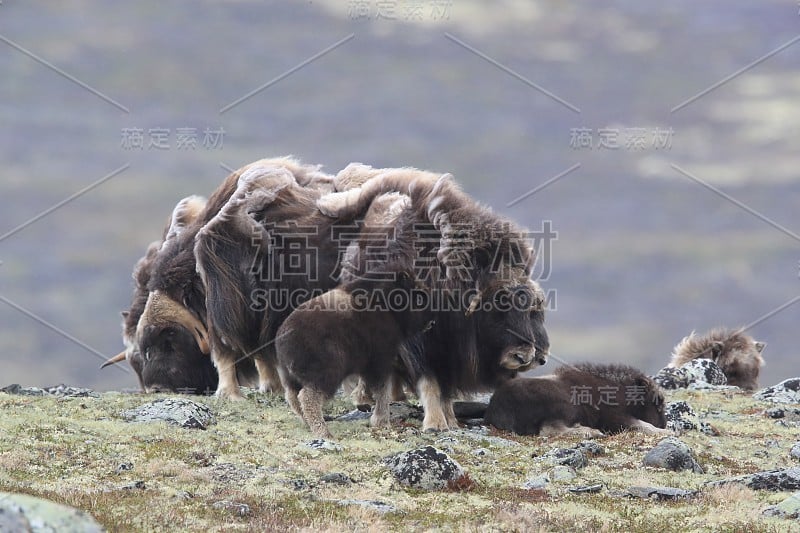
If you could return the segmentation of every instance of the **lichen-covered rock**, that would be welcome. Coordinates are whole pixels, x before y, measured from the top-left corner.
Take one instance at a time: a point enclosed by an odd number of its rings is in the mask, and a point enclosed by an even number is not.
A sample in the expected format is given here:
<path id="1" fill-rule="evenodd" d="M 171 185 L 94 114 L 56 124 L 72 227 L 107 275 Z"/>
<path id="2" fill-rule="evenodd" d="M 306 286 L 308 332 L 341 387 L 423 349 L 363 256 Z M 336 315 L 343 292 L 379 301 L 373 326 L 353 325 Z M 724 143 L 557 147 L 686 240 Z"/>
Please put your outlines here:
<path id="1" fill-rule="evenodd" d="M 0 531 L 18 532 L 27 532 L 92 533 L 105 531 L 91 516 L 82 511 L 46 500 L 27 495 L 8 493 L 0 493 Z"/>
<path id="2" fill-rule="evenodd" d="M 551 469 L 550 474 L 550 479 L 557 482 L 569 481 L 577 477 L 577 472 L 573 467 L 564 465 L 558 465 Z"/>
<path id="3" fill-rule="evenodd" d="M 800 404 L 800 377 L 795 377 L 783 381 L 775 385 L 760 390 L 753 395 L 754 399 L 776 403 L 793 404 Z"/>
<path id="4" fill-rule="evenodd" d="M 315 450 L 330 452 L 339 452 L 343 451 L 343 447 L 337 443 L 319 438 L 321 439 L 316 439 L 302 443 L 302 446 Z"/>
<path id="5" fill-rule="evenodd" d="M 695 497 L 699 492 L 671 487 L 650 487 L 634 486 L 628 488 L 626 492 L 628 496 L 635 498 L 662 500 L 670 500 L 689 499 Z"/>
<path id="6" fill-rule="evenodd" d="M 180 427 L 192 429 L 205 429 L 216 421 L 211 409 L 206 405 L 187 399 L 167 398 L 149 402 L 134 409 L 125 411 L 121 414 L 125 420 L 131 422 L 141 422 L 164 421 Z"/>
<path id="7" fill-rule="evenodd" d="M 727 378 L 723 371 L 715 362 L 710 359 L 699 358 L 688 361 L 681 368 L 688 373 L 690 381 L 690 385 L 694 383 L 704 383 L 710 385 L 718 386 L 727 385 Z"/>
<path id="8" fill-rule="evenodd" d="M 244 503 L 235 502 L 226 500 L 213 502 L 212 507 L 216 509 L 224 509 L 240 517 L 248 516 L 251 512 L 250 506 Z"/>
<path id="9" fill-rule="evenodd" d="M 594 441 L 588 440 L 587 441 L 583 441 L 576 445 L 575 448 L 580 450 L 586 455 L 597 456 L 605 454 L 605 449 L 601 445 Z"/>
<path id="10" fill-rule="evenodd" d="M 646 466 L 663 468 L 674 471 L 690 470 L 695 473 L 704 473 L 703 469 L 697 462 L 692 453 L 691 449 L 682 441 L 674 437 L 667 437 L 661 441 L 644 456 L 643 463 Z"/>
<path id="11" fill-rule="evenodd" d="M 668 366 L 663 368 L 654 376 L 652 378 L 661 388 L 670 390 L 688 387 L 691 377 L 688 371 L 682 368 Z"/>
<path id="12" fill-rule="evenodd" d="M 698 426 L 697 415 L 690 405 L 686 401 L 669 402 L 665 407 L 666 428 L 674 431 L 697 430 Z"/>
<path id="13" fill-rule="evenodd" d="M 790 455 L 795 459 L 796 459 L 800 460 L 800 442 L 796 442 L 792 447 L 790 450 Z"/>
<path id="14" fill-rule="evenodd" d="M 555 448 L 550 450 L 542 456 L 542 460 L 555 465 L 564 465 L 579 469 L 585 467 L 588 463 L 587 457 L 582 450 L 574 448 Z"/>
<path id="15" fill-rule="evenodd" d="M 463 468 L 445 453 L 431 446 L 427 446 L 419 449 L 412 450 L 387 457 L 383 461 L 389 468 L 394 477 L 402 484 L 414 488 L 426 490 L 439 490 L 447 487 L 448 483 L 456 481 L 466 474 Z"/>
<path id="16" fill-rule="evenodd" d="M 527 490 L 534 489 L 544 489 L 550 482 L 550 478 L 549 474 L 545 473 L 539 473 L 527 479 L 520 487 Z"/>
<path id="17" fill-rule="evenodd" d="M 793 519 L 800 518 L 800 492 L 796 492 L 778 504 L 773 506 L 767 507 L 763 512 L 764 516 L 779 517 Z"/>
<path id="18" fill-rule="evenodd" d="M 23 387 L 18 384 L 13 384 L 3 388 L 0 388 L 0 392 L 2 392 L 13 395 L 32 396 L 42 396 L 49 395 L 59 397 L 99 397 L 100 395 L 91 389 L 85 388 L 73 387 L 61 384 L 51 387 L 40 388 L 34 387 Z"/>
<path id="19" fill-rule="evenodd" d="M 397 512 L 397 508 L 382 501 L 371 500 L 343 499 L 345 500 L 335 500 L 335 503 L 342 506 L 347 506 L 354 505 L 375 511 L 382 514 Z"/>
<path id="20" fill-rule="evenodd" d="M 733 483 L 743 484 L 754 490 L 768 490 L 773 491 L 800 490 L 800 467 L 791 467 L 793 468 L 766 471 L 709 482 L 708 485 L 717 486 Z"/>
<path id="21" fill-rule="evenodd" d="M 353 484 L 353 480 L 346 474 L 339 472 L 335 472 L 331 473 L 325 474 L 320 477 L 320 481 L 324 483 L 328 483 L 340 485 L 349 485 Z"/>

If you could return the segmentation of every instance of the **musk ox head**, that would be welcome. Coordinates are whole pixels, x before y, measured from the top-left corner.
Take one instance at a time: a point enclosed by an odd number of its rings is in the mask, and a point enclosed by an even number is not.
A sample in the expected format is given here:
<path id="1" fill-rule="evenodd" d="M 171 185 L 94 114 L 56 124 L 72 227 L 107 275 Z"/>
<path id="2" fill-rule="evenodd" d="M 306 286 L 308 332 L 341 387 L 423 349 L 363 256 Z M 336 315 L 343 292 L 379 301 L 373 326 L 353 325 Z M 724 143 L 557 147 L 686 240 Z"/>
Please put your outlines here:
<path id="1" fill-rule="evenodd" d="M 693 359 L 704 358 L 713 360 L 722 370 L 726 375 L 728 384 L 737 386 L 747 390 L 754 390 L 758 388 L 758 381 L 760 369 L 764 364 L 762 353 L 766 343 L 756 341 L 741 330 L 731 330 L 718 328 L 699 336 L 693 332 L 685 338 L 674 348 L 670 365 L 678 367 Z"/>

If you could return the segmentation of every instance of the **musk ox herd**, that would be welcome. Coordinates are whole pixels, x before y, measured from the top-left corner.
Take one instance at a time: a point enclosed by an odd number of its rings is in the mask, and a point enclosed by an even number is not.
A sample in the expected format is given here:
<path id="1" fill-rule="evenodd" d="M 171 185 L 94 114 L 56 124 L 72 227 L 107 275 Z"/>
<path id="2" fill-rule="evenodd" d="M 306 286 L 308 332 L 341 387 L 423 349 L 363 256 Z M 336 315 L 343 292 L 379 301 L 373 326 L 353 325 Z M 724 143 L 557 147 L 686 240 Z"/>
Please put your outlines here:
<path id="1" fill-rule="evenodd" d="M 130 308 L 123 312 L 123 351 L 102 366 L 128 361 L 145 392 L 212 393 L 230 400 L 241 399 L 240 385 L 257 386 L 262 392 L 283 393 L 288 405 L 316 436 L 331 437 L 323 416 L 323 405 L 344 383 L 353 386 L 374 406 L 370 421 L 375 427 L 389 424 L 389 402 L 409 390 L 415 392 L 424 411 L 423 429 L 437 431 L 458 427 L 453 402 L 481 391 L 495 391 L 485 419 L 499 428 L 525 434 L 596 433 L 635 429 L 651 432 L 665 431 L 663 396 L 655 382 L 632 367 L 617 365 L 565 365 L 550 376 L 526 379 L 517 375 L 547 362 L 550 344 L 544 325 L 547 297 L 532 275 L 536 255 L 527 231 L 476 202 L 460 189 L 453 176 L 409 168 L 379 169 L 354 162 L 334 176 L 289 157 L 259 160 L 231 173 L 207 199 L 193 195 L 177 203 L 159 240 L 151 243 L 133 269 L 134 291 Z M 740 332 L 716 331 L 704 336 L 688 336 L 675 350 L 672 365 L 698 357 L 714 359 L 728 375 L 731 384 L 753 389 L 757 380 L 762 346 Z M 626 401 L 609 402 L 606 396 L 615 388 Z"/>

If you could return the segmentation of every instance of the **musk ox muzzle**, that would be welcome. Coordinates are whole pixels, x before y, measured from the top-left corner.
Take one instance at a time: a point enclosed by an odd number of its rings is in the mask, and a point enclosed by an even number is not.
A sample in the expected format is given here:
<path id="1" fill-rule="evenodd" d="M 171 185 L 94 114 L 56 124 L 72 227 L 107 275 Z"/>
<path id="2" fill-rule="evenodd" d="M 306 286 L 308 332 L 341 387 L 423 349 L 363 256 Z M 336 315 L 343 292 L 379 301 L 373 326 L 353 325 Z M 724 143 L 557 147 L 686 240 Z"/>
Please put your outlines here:
<path id="1" fill-rule="evenodd" d="M 514 346 L 504 351 L 500 361 L 500 365 L 505 368 L 511 370 L 519 370 L 526 369 L 531 366 L 536 359 L 536 351 L 534 347 L 527 345 L 522 346 Z"/>

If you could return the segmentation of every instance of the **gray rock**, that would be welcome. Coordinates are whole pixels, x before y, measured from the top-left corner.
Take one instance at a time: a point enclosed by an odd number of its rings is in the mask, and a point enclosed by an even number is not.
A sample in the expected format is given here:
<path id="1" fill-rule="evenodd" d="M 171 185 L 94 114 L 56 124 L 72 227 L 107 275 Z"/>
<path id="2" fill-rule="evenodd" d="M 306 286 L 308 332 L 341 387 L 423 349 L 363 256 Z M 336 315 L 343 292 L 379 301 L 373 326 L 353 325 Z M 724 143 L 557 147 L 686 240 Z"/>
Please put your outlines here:
<path id="1" fill-rule="evenodd" d="M 347 475 L 343 473 L 336 472 L 332 473 L 326 474 L 320 477 L 320 481 L 324 483 L 329 483 L 341 485 L 349 485 L 353 483 L 353 480 Z"/>
<path id="2" fill-rule="evenodd" d="M 559 465 L 554 467 L 550 472 L 550 480 L 557 482 L 569 481 L 574 479 L 578 476 L 576 470 L 572 467 L 563 465 Z"/>
<path id="3" fill-rule="evenodd" d="M 666 428 L 675 431 L 695 430 L 698 429 L 697 415 L 690 405 L 686 401 L 669 402 L 665 407 Z"/>
<path id="4" fill-rule="evenodd" d="M 546 473 L 542 473 L 534 476 L 528 479 L 520 486 L 524 489 L 544 489 L 550 482 L 550 476 Z"/>
<path id="5" fill-rule="evenodd" d="M 605 449 L 601 445 L 594 441 L 586 440 L 588 441 L 583 441 L 574 447 L 580 450 L 586 455 L 597 456 L 605 454 Z"/>
<path id="6" fill-rule="evenodd" d="M 667 437 L 661 441 L 645 455 L 643 462 L 645 466 L 663 468 L 674 471 L 691 470 L 695 473 L 704 473 L 702 467 L 698 464 L 693 455 L 690 448 L 684 443 L 675 437 Z"/>
<path id="7" fill-rule="evenodd" d="M 791 468 L 759 472 L 752 474 L 734 477 L 707 483 L 710 486 L 719 486 L 731 483 L 736 483 L 743 484 L 754 490 L 768 490 L 773 491 L 800 490 L 800 467 L 793 467 Z"/>
<path id="8" fill-rule="evenodd" d="M 250 515 L 251 510 L 248 504 L 242 503 L 225 500 L 213 502 L 212 507 L 216 509 L 223 509 L 227 510 L 236 515 L 240 517 L 244 517 Z"/>
<path id="9" fill-rule="evenodd" d="M 382 514 L 397 512 L 397 508 L 392 505 L 376 500 L 367 500 L 346 499 L 342 500 L 333 500 L 338 504 L 344 506 L 354 505 L 370 509 Z"/>
<path id="10" fill-rule="evenodd" d="M 121 487 L 122 490 L 146 490 L 146 484 L 143 480 L 139 480 Z"/>
<path id="11" fill-rule="evenodd" d="M 473 456 L 474 455 L 479 456 L 486 456 L 491 455 L 491 453 L 488 449 L 484 448 L 477 448 L 472 451 Z"/>
<path id="12" fill-rule="evenodd" d="M 665 500 L 673 500 L 690 499 L 696 497 L 698 492 L 678 488 L 668 487 L 647 487 L 635 486 L 627 488 L 627 495 L 634 498 Z"/>
<path id="13" fill-rule="evenodd" d="M 134 467 L 133 463 L 129 462 L 125 462 L 118 465 L 115 471 L 117 474 L 121 474 L 123 472 L 129 471 L 133 470 Z"/>
<path id="14" fill-rule="evenodd" d="M 800 460 L 800 442 L 796 442 L 792 447 L 790 450 L 790 455 L 795 459 L 796 459 Z"/>
<path id="15" fill-rule="evenodd" d="M 40 388 L 34 387 L 23 387 L 18 384 L 13 384 L 3 388 L 0 388 L 0 392 L 2 392 L 13 395 L 34 396 L 41 396 L 50 395 L 58 397 L 99 397 L 100 395 L 91 389 L 74 387 L 61 384 L 51 387 Z"/>
<path id="16" fill-rule="evenodd" d="M 542 456 L 542 460 L 555 465 L 564 465 L 579 469 L 585 467 L 588 463 L 587 457 L 582 450 L 573 448 L 555 448 L 550 450 Z"/>
<path id="17" fill-rule="evenodd" d="M 757 392 L 753 395 L 754 399 L 776 403 L 795 404 L 800 404 L 800 377 L 796 377 L 785 380 L 773 386 L 762 389 Z"/>
<path id="18" fill-rule="evenodd" d="M 316 439 L 302 443 L 302 446 L 315 450 L 330 452 L 341 452 L 344 448 L 340 445 L 334 442 L 323 439 Z"/>
<path id="19" fill-rule="evenodd" d="M 457 437 L 461 437 L 469 440 L 481 445 L 490 445 L 505 448 L 522 446 L 519 442 L 499 437 L 484 434 L 484 432 L 479 430 L 466 430 L 460 429 L 450 431 L 449 434 Z"/>
<path id="20" fill-rule="evenodd" d="M 28 495 L 8 493 L 0 493 L 0 531 L 19 532 L 31 531 L 35 532 L 92 533 L 105 531 L 101 525 L 94 520 L 91 516 L 79 510 Z"/>
<path id="21" fill-rule="evenodd" d="M 688 371 L 682 368 L 670 367 L 663 367 L 655 376 L 651 377 L 662 389 L 671 389 L 687 388 L 691 380 L 691 377 Z"/>
<path id="22" fill-rule="evenodd" d="M 430 446 L 421 448 L 386 457 L 383 461 L 389 468 L 394 477 L 402 484 L 414 488 L 426 490 L 438 490 L 447 487 L 448 483 L 456 481 L 464 476 L 465 472 L 459 464 L 442 451 Z"/>
<path id="23" fill-rule="evenodd" d="M 394 423 L 411 420 L 423 420 L 424 414 L 422 407 L 410 404 L 406 402 L 390 402 L 390 420 Z"/>
<path id="24" fill-rule="evenodd" d="M 766 516 L 789 518 L 800 518 L 800 492 L 796 492 L 778 504 L 773 506 L 768 507 L 762 512 Z"/>
<path id="25" fill-rule="evenodd" d="M 710 359 L 699 358 L 691 360 L 680 367 L 687 372 L 689 376 L 689 385 L 698 385 L 705 384 L 713 386 L 723 386 L 727 385 L 727 378 L 723 371 L 715 362 Z"/>
<path id="26" fill-rule="evenodd" d="M 591 485 L 585 485 L 581 486 L 569 487 L 567 490 L 572 493 L 577 494 L 590 494 L 597 493 L 601 492 L 604 486 L 603 484 L 595 484 Z"/>
<path id="27" fill-rule="evenodd" d="M 210 408 L 203 404 L 187 399 L 167 398 L 153 401 L 122 413 L 123 418 L 129 422 L 141 422 L 164 421 L 180 427 L 192 429 L 205 429 L 216 421 Z"/>
<path id="28" fill-rule="evenodd" d="M 369 419 L 371 416 L 371 411 L 364 411 L 357 409 L 354 410 L 339 416 L 331 418 L 332 420 L 342 422 L 351 422 L 365 420 Z"/>

